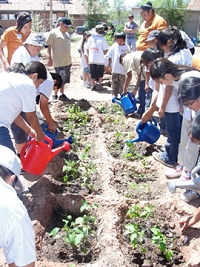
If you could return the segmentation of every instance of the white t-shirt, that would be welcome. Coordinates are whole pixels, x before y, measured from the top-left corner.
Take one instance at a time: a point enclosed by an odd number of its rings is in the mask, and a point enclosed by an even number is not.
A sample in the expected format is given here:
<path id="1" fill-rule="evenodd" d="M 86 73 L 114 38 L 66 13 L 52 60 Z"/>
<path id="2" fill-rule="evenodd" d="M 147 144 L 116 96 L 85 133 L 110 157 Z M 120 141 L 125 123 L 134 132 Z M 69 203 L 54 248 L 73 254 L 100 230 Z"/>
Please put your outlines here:
<path id="1" fill-rule="evenodd" d="M 35 110 L 36 88 L 31 79 L 27 76 L 22 74 L 16 73 L 8 73 L 4 72 L 0 74 L 1 85 L 0 88 L 0 126 L 4 126 L 9 128 L 12 123 L 21 112 L 21 111 L 26 112 L 34 112 Z"/>
<path id="2" fill-rule="evenodd" d="M 3 248 L 4 253 L 7 263 L 10 264 L 14 262 L 17 266 L 23 266 L 27 265 L 36 260 L 35 245 L 34 238 L 35 236 L 32 224 L 25 207 L 19 198 L 17 197 L 16 192 L 11 186 L 4 182 L 2 178 L 0 177 L 0 231 L 0 248 Z"/>
<path id="3" fill-rule="evenodd" d="M 125 52 L 130 50 L 129 46 L 125 44 L 121 46 L 117 43 L 115 43 L 109 48 L 108 55 L 107 53 L 108 58 L 111 58 L 111 61 L 112 73 L 122 74 L 126 75 L 125 74 L 124 66 L 123 65 L 119 63 L 119 58 L 121 54 Z"/>
<path id="4" fill-rule="evenodd" d="M 170 56 L 169 56 L 168 60 L 169 60 L 175 64 L 190 66 L 192 65 L 192 56 L 189 50 L 187 49 L 183 49 L 178 52 Z M 166 106 L 165 112 L 173 113 L 181 111 L 180 110 L 180 104 L 178 98 L 178 92 L 176 88 L 174 87 L 173 86 L 171 95 Z M 161 107 L 163 100 L 166 86 L 164 85 L 160 85 L 159 90 L 158 96 L 156 104 L 159 108 Z"/>
<path id="5" fill-rule="evenodd" d="M 185 32 L 180 30 L 181 35 L 183 40 L 185 40 L 186 44 L 188 49 L 190 49 L 194 47 L 194 44 L 191 39 Z"/>
<path id="6" fill-rule="evenodd" d="M 87 47 L 86 49 L 87 45 L 87 40 L 85 43 L 84 41 L 83 50 L 82 52 L 82 47 L 80 46 L 81 53 L 82 55 L 80 61 L 80 66 L 83 68 L 89 67 L 88 66 L 85 56 L 86 55 L 87 57 Z"/>
<path id="7" fill-rule="evenodd" d="M 128 53 L 125 57 L 124 55 L 123 62 L 124 67 L 125 71 L 125 75 L 126 74 L 131 71 L 135 71 L 139 76 L 141 73 L 141 80 L 144 80 L 146 75 L 145 73 L 145 69 L 143 65 L 141 65 L 141 56 L 143 52 L 144 51 L 135 51 L 130 53 Z"/>
<path id="8" fill-rule="evenodd" d="M 38 55 L 34 56 L 36 57 L 31 57 L 25 46 L 20 46 L 13 54 L 11 61 L 11 65 L 14 63 L 22 63 L 25 65 L 31 61 L 35 61 L 40 62 L 40 59 Z M 52 93 L 53 88 L 54 84 L 53 80 L 49 72 L 47 70 L 47 78 L 42 84 L 41 83 L 37 89 L 37 94 L 41 94 L 40 93 L 44 95 L 49 99 Z"/>
<path id="9" fill-rule="evenodd" d="M 89 64 L 94 64 L 103 65 L 105 64 L 104 60 L 104 51 L 109 49 L 106 39 L 102 36 L 97 35 L 93 35 L 89 37 L 88 40 L 86 48 L 89 50 Z"/>

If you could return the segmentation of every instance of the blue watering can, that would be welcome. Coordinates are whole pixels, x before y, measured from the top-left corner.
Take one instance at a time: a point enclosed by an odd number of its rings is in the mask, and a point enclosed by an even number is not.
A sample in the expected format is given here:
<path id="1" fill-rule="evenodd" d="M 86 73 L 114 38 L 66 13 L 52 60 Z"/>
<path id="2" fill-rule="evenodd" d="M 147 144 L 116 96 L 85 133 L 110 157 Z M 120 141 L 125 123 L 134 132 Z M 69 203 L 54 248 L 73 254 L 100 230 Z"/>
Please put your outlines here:
<path id="1" fill-rule="evenodd" d="M 71 144 L 73 143 L 73 139 L 72 136 L 70 136 L 66 139 L 62 140 L 57 140 L 56 138 L 58 134 L 58 130 L 56 129 L 55 133 L 52 132 L 48 130 L 48 125 L 46 124 L 41 125 L 42 128 L 44 133 L 50 138 L 52 139 L 53 143 L 52 147 L 53 149 L 63 144 L 65 141 Z"/>
<path id="2" fill-rule="evenodd" d="M 121 94 L 121 99 L 119 100 L 115 97 L 112 98 L 112 103 L 118 103 L 122 108 L 125 114 L 129 114 L 135 112 L 137 109 L 136 103 L 135 96 L 129 92 L 125 95 Z"/>
<path id="3" fill-rule="evenodd" d="M 139 136 L 131 140 L 130 140 L 125 141 L 132 144 L 134 142 L 140 142 L 144 141 L 150 144 L 152 144 L 156 142 L 159 139 L 160 135 L 160 131 L 157 126 L 157 122 L 155 118 L 153 118 L 152 121 L 150 120 L 145 123 L 142 124 L 141 120 L 136 126 L 136 131 L 138 135 Z"/>

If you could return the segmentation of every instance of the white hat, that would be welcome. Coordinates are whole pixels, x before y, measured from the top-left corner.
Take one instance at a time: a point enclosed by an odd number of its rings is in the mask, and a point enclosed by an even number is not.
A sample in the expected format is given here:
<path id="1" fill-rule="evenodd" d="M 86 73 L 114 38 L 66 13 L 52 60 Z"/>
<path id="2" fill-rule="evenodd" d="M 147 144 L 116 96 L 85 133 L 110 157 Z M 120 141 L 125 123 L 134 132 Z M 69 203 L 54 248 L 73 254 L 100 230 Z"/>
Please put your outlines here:
<path id="1" fill-rule="evenodd" d="M 31 44 L 31 45 L 43 47 L 45 44 L 45 38 L 43 34 L 39 33 L 31 33 L 28 37 L 23 44 Z"/>
<path id="2" fill-rule="evenodd" d="M 12 150 L 7 147 L 0 145 L 0 165 L 7 168 L 8 169 L 12 172 L 18 177 L 20 176 L 21 167 L 21 163 L 19 158 Z"/>

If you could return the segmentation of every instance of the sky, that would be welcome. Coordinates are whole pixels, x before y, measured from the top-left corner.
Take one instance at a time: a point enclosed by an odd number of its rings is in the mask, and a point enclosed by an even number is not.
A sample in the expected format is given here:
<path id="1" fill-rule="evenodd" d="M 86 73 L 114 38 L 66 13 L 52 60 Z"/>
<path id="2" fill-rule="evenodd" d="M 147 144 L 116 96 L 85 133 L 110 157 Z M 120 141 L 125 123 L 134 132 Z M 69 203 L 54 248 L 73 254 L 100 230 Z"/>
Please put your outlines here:
<path id="1" fill-rule="evenodd" d="M 125 0 L 124 3 L 127 7 L 131 7 L 135 5 L 136 2 L 138 2 L 138 0 Z M 112 5 L 113 4 L 113 0 L 108 0 L 109 4 Z"/>

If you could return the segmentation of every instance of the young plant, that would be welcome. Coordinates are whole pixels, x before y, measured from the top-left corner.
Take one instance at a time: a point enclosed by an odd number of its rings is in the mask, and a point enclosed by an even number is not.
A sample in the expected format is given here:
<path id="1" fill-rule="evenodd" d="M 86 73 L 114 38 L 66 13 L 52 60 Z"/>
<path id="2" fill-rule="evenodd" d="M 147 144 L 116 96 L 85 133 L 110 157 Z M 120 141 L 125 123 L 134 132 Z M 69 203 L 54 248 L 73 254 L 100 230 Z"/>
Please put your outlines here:
<path id="1" fill-rule="evenodd" d="M 50 233 L 50 236 L 54 236 L 54 238 L 61 238 L 61 237 L 59 233 L 62 229 L 65 233 L 65 235 L 63 239 L 63 240 L 70 245 L 74 252 L 76 248 L 77 249 L 80 249 L 83 253 L 87 253 L 88 249 L 87 250 L 87 245 L 88 237 L 91 236 L 95 237 L 96 233 L 94 229 L 95 228 L 94 226 L 96 218 L 94 215 L 90 214 L 90 212 L 98 207 L 97 205 L 90 206 L 85 200 L 83 204 L 80 209 L 81 213 L 82 213 L 87 210 L 89 212 L 88 213 L 74 219 L 71 215 L 67 215 L 65 219 L 63 219 L 64 225 L 62 228 L 55 227 Z"/>
<path id="2" fill-rule="evenodd" d="M 173 257 L 173 251 L 168 249 L 167 248 L 167 241 L 166 241 L 167 239 L 165 235 L 161 232 L 159 228 L 154 227 L 150 229 L 153 234 L 152 239 L 152 244 L 157 244 L 159 249 L 165 256 L 168 261 Z"/>

